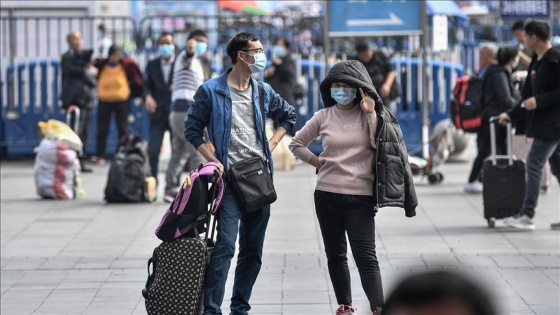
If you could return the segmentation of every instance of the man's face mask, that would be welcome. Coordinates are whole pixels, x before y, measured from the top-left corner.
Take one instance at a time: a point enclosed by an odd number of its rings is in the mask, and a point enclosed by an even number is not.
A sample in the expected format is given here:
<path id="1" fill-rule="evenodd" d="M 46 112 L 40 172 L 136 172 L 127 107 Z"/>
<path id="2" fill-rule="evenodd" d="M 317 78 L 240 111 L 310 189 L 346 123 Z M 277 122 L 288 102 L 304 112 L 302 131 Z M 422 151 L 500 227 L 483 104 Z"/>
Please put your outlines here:
<path id="1" fill-rule="evenodd" d="M 259 53 L 252 55 L 254 59 L 255 60 L 253 64 L 250 64 L 244 60 L 242 61 L 244 62 L 248 65 L 252 73 L 257 73 L 262 71 L 265 69 L 267 60 L 266 56 L 263 51 L 263 53 Z M 249 55 L 248 53 L 243 52 L 244 54 Z"/>
<path id="2" fill-rule="evenodd" d="M 356 96 L 356 94 L 357 88 L 342 87 L 335 87 L 331 88 L 331 97 L 340 105 L 346 106 L 347 105 L 351 105 Z"/>
<path id="3" fill-rule="evenodd" d="M 174 52 L 175 47 L 172 45 L 166 44 L 164 44 L 159 46 L 159 54 L 163 57 L 170 57 Z"/>
<path id="4" fill-rule="evenodd" d="M 207 43 L 203 42 L 197 42 L 195 45 L 195 53 L 199 55 L 203 55 L 207 50 Z"/>

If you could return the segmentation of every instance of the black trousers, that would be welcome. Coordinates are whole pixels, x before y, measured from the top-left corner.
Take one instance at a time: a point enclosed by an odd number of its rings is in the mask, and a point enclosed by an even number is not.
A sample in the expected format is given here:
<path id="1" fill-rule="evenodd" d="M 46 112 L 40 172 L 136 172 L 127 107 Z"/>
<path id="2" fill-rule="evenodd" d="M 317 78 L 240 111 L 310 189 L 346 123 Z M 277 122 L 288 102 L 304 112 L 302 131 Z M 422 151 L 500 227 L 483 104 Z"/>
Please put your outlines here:
<path id="1" fill-rule="evenodd" d="M 375 201 L 373 196 L 363 196 L 339 194 L 316 190 L 314 194 L 315 206 L 327 256 L 329 273 L 338 304 L 351 305 L 352 303 L 350 274 L 347 261 L 347 234 L 350 245 L 360 276 L 362 286 L 369 301 L 372 312 L 378 307 L 382 307 L 384 300 L 380 270 L 376 255 L 375 236 L 375 214 L 374 207 Z"/>
<path id="2" fill-rule="evenodd" d="M 105 102 L 99 101 L 98 107 L 97 128 L 96 156 L 101 157 L 105 157 L 107 137 L 108 135 L 112 113 L 114 113 L 117 126 L 119 139 L 128 133 L 128 125 L 129 105 L 129 101 L 115 102 Z"/>
<path id="3" fill-rule="evenodd" d="M 490 156 L 491 152 L 491 146 L 490 123 L 483 119 L 483 123 L 480 130 L 477 134 L 477 155 L 474 161 L 469 178 L 469 182 L 473 182 L 478 179 L 482 171 L 483 165 L 485 159 Z M 507 145 L 506 141 L 507 137 L 507 128 L 504 126 L 499 124 L 495 124 L 496 136 L 496 149 L 498 155 L 502 155 L 507 153 Z"/>
<path id="4" fill-rule="evenodd" d="M 89 128 L 91 112 L 91 108 L 80 108 L 80 114 L 79 125 L 78 134 L 83 144 L 83 154 L 85 155 L 88 140 L 89 136 Z"/>
<path id="5" fill-rule="evenodd" d="M 71 119 L 67 122 L 72 129 L 76 131 L 77 134 L 82 142 L 83 146 L 83 151 L 82 156 L 85 156 L 86 152 L 87 144 L 89 136 L 89 126 L 91 114 L 91 108 L 79 107 L 79 113 L 80 111 L 78 122 L 78 128 L 79 129 L 75 130 L 76 119 L 76 115 L 71 115 Z"/>

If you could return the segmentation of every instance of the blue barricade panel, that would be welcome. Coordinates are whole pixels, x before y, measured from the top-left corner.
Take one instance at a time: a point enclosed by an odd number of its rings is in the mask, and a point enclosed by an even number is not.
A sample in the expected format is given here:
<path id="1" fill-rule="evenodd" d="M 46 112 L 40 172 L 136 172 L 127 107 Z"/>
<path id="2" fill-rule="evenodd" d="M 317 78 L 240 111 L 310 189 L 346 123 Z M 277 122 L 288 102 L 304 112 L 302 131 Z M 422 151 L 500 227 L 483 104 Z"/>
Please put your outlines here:
<path id="1" fill-rule="evenodd" d="M 2 79 L 2 93 L 0 97 L 2 108 L 2 148 L 5 154 L 1 157 L 16 158 L 33 155 L 33 148 L 37 146 L 42 136 L 36 124 L 42 120 L 55 119 L 66 121 L 65 111 L 60 108 L 60 69 L 58 60 L 41 61 L 24 63 L 6 67 L 5 75 Z M 421 121 L 422 113 L 421 76 L 419 70 L 422 60 L 414 59 L 391 60 L 393 65 L 398 72 L 398 78 L 401 88 L 401 96 L 398 100 L 395 114 L 399 121 L 409 151 L 416 151 L 421 145 Z M 463 69 L 461 65 L 438 62 L 430 62 L 431 74 L 429 112 L 432 125 L 449 117 L 448 107 L 455 77 L 463 74 Z M 306 99 L 295 104 L 297 115 L 296 130 L 300 129 L 323 105 L 319 89 L 320 81 L 326 74 L 322 61 L 302 60 L 302 71 L 306 77 L 307 89 Z M 136 103 L 131 99 L 128 131 L 138 133 L 145 139 L 149 137 L 149 116 L 142 103 Z M 85 151 L 87 155 L 94 155 L 96 150 L 97 120 L 97 112 L 95 106 L 92 111 L 87 145 Z M 115 154 L 118 141 L 113 117 L 108 138 L 107 155 Z M 315 153 L 321 152 L 322 148 L 319 141 L 310 146 Z"/>

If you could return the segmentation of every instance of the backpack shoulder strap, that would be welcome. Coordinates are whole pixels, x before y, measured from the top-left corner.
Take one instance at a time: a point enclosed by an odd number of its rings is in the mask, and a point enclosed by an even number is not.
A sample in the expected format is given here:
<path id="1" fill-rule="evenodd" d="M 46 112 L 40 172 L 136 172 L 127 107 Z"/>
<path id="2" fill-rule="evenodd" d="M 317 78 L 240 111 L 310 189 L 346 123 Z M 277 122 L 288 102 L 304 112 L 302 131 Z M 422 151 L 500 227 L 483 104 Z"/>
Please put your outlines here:
<path id="1" fill-rule="evenodd" d="M 266 157 L 266 150 L 264 141 L 268 140 L 267 139 L 266 134 L 265 113 L 264 100 L 264 92 L 263 83 L 259 81 L 258 82 L 258 86 L 259 102 L 263 127 L 263 135 L 262 140 L 263 138 L 262 145 L 263 153 L 265 157 L 265 160 L 267 164 L 269 163 L 267 158 Z"/>

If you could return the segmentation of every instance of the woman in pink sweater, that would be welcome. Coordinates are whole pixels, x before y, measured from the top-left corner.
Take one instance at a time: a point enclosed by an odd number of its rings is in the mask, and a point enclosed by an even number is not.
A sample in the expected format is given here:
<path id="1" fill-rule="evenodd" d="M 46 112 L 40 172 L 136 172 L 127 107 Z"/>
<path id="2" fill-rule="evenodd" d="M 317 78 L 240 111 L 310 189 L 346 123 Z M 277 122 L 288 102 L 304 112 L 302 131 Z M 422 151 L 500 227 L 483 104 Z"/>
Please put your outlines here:
<path id="1" fill-rule="evenodd" d="M 402 151 L 404 144 L 396 119 L 384 107 L 364 66 L 358 61 L 346 61 L 335 64 L 321 84 L 321 91 L 325 108 L 317 112 L 295 136 L 290 145 L 290 150 L 301 160 L 315 167 L 318 171 L 317 183 L 314 195 L 315 207 L 321 230 L 328 262 L 328 269 L 339 307 L 335 315 L 351 315 L 357 313 L 352 303 L 350 276 L 347 261 L 346 233 L 360 276 L 363 288 L 369 301 L 372 314 L 379 314 L 384 301 L 381 277 L 376 255 L 374 218 L 378 207 L 388 205 L 405 207 L 407 216 L 414 216 L 417 202 L 411 180 L 406 153 Z M 322 137 L 323 151 L 318 157 L 306 147 L 318 136 Z M 390 140 L 388 147 L 380 134 L 388 134 Z M 385 181 L 381 184 L 376 177 L 381 172 Z M 377 162 L 384 164 L 377 167 Z"/>

